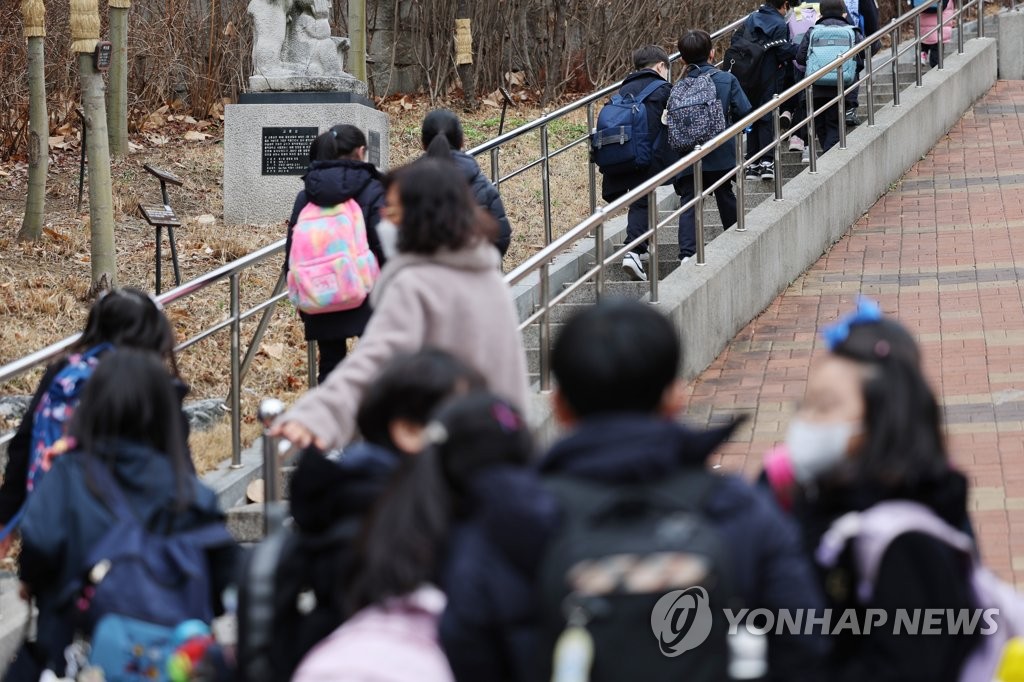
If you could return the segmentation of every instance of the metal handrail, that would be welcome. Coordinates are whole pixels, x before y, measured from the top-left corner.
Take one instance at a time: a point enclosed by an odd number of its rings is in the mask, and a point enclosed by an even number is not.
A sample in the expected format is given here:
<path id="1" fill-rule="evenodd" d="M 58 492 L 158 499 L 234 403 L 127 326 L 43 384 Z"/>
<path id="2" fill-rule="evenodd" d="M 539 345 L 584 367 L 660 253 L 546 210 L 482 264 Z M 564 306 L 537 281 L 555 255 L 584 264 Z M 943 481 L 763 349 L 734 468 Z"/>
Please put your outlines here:
<path id="1" fill-rule="evenodd" d="M 553 158 L 581 145 L 589 144 L 589 133 L 594 127 L 596 119 L 596 104 L 614 94 L 625 82 L 621 80 L 595 92 L 477 146 L 466 152 L 473 157 L 490 154 L 490 173 L 492 181 L 499 191 L 504 183 L 537 167 L 541 166 L 542 197 L 544 225 L 544 246 L 551 244 L 553 237 L 552 208 L 550 186 L 550 162 Z M 502 175 L 499 158 L 501 149 L 508 145 L 519 141 L 527 135 L 538 131 L 540 135 L 539 157 L 506 174 Z M 580 137 L 553 152 L 549 150 L 550 125 L 583 109 L 587 110 L 588 134 Z M 597 209 L 596 166 L 592 159 L 588 163 L 589 197 L 589 210 L 592 215 Z M 711 33 L 712 41 L 718 41 L 744 25 L 749 14 Z M 670 55 L 670 67 L 680 59 L 679 51 Z"/>
<path id="2" fill-rule="evenodd" d="M 539 324 L 540 362 L 540 387 L 542 391 L 550 390 L 551 310 L 585 283 L 594 280 L 598 298 L 602 295 L 605 268 L 644 241 L 650 242 L 653 275 L 649 277 L 651 303 L 658 303 L 657 248 L 657 231 L 691 208 L 695 210 L 698 265 L 704 265 L 703 203 L 716 188 L 735 178 L 738 198 L 744 193 L 744 169 L 770 153 L 774 155 L 776 166 L 775 199 L 782 200 L 781 146 L 796 130 L 807 127 L 811 163 L 809 171 L 816 174 L 816 154 L 813 131 L 814 119 L 834 104 L 839 106 L 840 149 L 846 148 L 845 95 L 861 84 L 867 84 L 868 126 L 874 127 L 873 82 L 877 72 L 891 66 L 893 82 L 893 106 L 899 106 L 899 59 L 911 49 L 915 51 L 914 59 L 917 64 L 916 86 L 921 87 L 920 51 L 924 38 L 937 33 L 940 57 L 938 68 L 943 68 L 942 30 L 948 23 L 942 15 L 941 0 L 933 0 L 898 17 L 819 70 L 755 109 L 704 145 L 698 147 L 678 161 L 592 214 L 512 270 L 504 279 L 512 287 L 535 273 L 539 276 L 540 302 L 533 313 L 520 323 L 521 331 L 534 323 Z M 695 197 L 660 221 L 657 210 L 649 209 L 649 223 L 646 231 L 609 255 L 605 253 L 603 226 L 610 217 L 644 198 L 651 199 L 659 187 L 691 168 L 696 182 Z M 592 233 L 595 237 L 596 263 L 552 298 L 549 271 L 552 260 Z M 704 158 L 727 144 L 735 144 L 738 161 L 734 169 L 709 188 L 700 187 Z M 742 159 L 742 135 L 747 127 L 767 116 L 773 117 L 775 141 L 747 159 Z M 977 7 L 977 36 L 984 37 L 984 0 L 956 0 L 956 9 L 951 21 L 956 21 L 958 54 L 963 53 L 966 10 Z M 805 93 L 809 115 L 783 134 L 779 131 L 781 105 Z M 812 88 L 830 72 L 837 74 L 836 96 L 815 110 Z M 847 86 L 842 76 L 842 64 L 866 52 L 865 74 Z M 871 46 L 887 36 L 892 42 L 890 56 L 876 63 L 870 56 Z M 936 28 L 922 35 L 919 17 L 931 8 L 937 9 L 939 15 Z M 914 38 L 900 47 L 899 34 L 910 25 L 914 27 Z M 738 230 L 745 230 L 743 205 L 737 205 Z"/>

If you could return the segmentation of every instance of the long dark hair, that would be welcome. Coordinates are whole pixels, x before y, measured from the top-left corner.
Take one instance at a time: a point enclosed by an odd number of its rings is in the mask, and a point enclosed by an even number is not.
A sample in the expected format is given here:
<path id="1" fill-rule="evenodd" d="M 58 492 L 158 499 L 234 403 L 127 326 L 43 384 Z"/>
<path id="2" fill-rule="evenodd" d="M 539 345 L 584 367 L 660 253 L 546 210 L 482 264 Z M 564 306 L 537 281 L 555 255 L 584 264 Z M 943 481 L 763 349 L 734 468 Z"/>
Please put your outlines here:
<path id="1" fill-rule="evenodd" d="M 344 158 L 350 158 L 357 149 L 367 146 L 366 136 L 360 129 L 355 126 L 347 124 L 341 124 L 333 127 L 326 132 L 319 135 L 311 145 L 309 159 L 310 163 L 318 161 L 332 161 Z"/>
<path id="2" fill-rule="evenodd" d="M 865 408 L 863 445 L 854 457 L 847 458 L 826 481 L 832 484 L 839 485 L 861 482 L 891 490 L 916 487 L 919 483 L 945 474 L 950 469 L 940 407 L 922 371 L 920 351 L 911 334 L 900 324 L 891 320 L 882 320 L 851 325 L 848 337 L 833 348 L 833 354 L 857 363 L 863 367 L 862 389 Z"/>
<path id="3" fill-rule="evenodd" d="M 439 137 L 445 138 L 451 149 L 460 150 L 464 144 L 464 131 L 460 120 L 454 112 L 446 109 L 438 109 L 427 114 L 423 121 L 421 129 L 421 140 L 422 146 L 425 150 Z"/>
<path id="4" fill-rule="evenodd" d="M 482 236 L 484 227 L 464 176 L 447 161 L 427 157 L 398 169 L 385 177 L 385 188 L 397 185 L 402 209 L 402 222 L 398 234 L 398 248 L 400 252 L 432 255 L 441 249 L 460 250 Z"/>
<path id="5" fill-rule="evenodd" d="M 379 500 L 366 523 L 358 549 L 357 565 L 349 594 L 351 608 L 356 609 L 407 593 L 434 579 L 452 520 L 459 514 L 471 512 L 470 483 L 478 472 L 495 465 L 525 465 L 533 451 L 532 438 L 522 416 L 507 402 L 487 392 L 479 391 L 449 400 L 436 413 L 427 428 L 430 445 L 419 455 L 408 460 L 385 495 Z"/>
<path id="6" fill-rule="evenodd" d="M 170 459 L 177 485 L 179 502 L 184 503 L 188 489 L 186 482 L 190 469 L 187 450 L 182 430 L 180 405 L 169 375 L 159 356 L 151 351 L 120 347 L 104 356 L 86 384 L 70 424 L 69 432 L 78 449 L 113 464 L 119 442 L 128 442 L 150 447 Z"/>
<path id="7" fill-rule="evenodd" d="M 115 346 L 135 348 L 156 352 L 168 362 L 173 376 L 179 377 L 174 351 L 175 341 L 174 332 L 168 319 L 154 299 L 142 291 L 132 288 L 118 288 L 106 292 L 95 302 L 90 310 L 84 331 L 73 348 L 73 352 L 82 352 L 105 342 Z"/>

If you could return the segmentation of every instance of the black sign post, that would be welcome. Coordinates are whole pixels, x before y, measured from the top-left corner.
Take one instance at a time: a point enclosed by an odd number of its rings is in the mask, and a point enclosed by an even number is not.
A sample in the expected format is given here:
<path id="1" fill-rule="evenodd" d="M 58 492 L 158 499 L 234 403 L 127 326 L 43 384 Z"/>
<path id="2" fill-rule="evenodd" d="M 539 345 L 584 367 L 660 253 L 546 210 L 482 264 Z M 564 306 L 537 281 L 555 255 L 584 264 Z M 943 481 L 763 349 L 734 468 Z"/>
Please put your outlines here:
<path id="1" fill-rule="evenodd" d="M 170 206 L 167 188 L 168 183 L 178 186 L 183 186 L 183 180 L 170 172 L 145 164 L 144 169 L 158 179 L 160 183 L 163 206 L 139 204 L 139 210 L 145 221 L 156 229 L 155 261 L 155 285 L 157 294 L 161 294 L 162 284 L 162 228 L 167 228 L 172 258 L 172 263 L 176 287 L 181 285 L 181 275 L 173 227 L 180 227 L 181 223 Z"/>

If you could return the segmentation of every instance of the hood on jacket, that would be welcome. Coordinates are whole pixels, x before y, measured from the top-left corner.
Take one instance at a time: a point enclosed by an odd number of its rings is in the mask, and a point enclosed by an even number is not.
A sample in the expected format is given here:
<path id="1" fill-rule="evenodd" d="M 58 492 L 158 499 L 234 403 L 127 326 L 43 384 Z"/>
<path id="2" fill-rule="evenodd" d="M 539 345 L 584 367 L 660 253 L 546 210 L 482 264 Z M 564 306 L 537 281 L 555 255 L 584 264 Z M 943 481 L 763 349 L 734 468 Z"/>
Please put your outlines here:
<path id="1" fill-rule="evenodd" d="M 390 450 L 366 443 L 358 443 L 346 449 L 340 461 L 331 460 L 316 450 L 308 449 L 301 454 L 290 484 L 290 498 L 291 512 L 296 523 L 303 531 L 315 534 L 326 530 L 341 519 L 363 516 L 386 489 L 401 460 L 400 456 Z"/>
<path id="2" fill-rule="evenodd" d="M 660 80 L 667 82 L 661 75 L 654 70 L 649 68 L 645 68 L 630 74 L 623 80 L 623 85 L 642 80 Z"/>
<path id="3" fill-rule="evenodd" d="M 433 254 L 400 253 L 389 259 L 371 293 L 371 304 L 376 305 L 382 293 L 401 271 L 411 267 L 426 265 L 432 265 L 470 272 L 498 271 L 501 261 L 501 254 L 488 242 L 481 239 L 457 251 L 441 249 Z"/>
<path id="4" fill-rule="evenodd" d="M 703 466 L 710 454 L 731 435 L 741 420 L 737 420 L 724 427 L 707 431 L 696 431 L 674 421 L 649 416 L 631 415 L 604 415 L 583 422 L 567 437 L 554 446 L 540 464 L 540 471 L 545 474 L 569 474 L 605 483 L 642 483 L 658 479 L 685 466 Z"/>
<path id="5" fill-rule="evenodd" d="M 478 163 L 472 156 L 461 150 L 452 150 L 452 161 L 461 171 L 470 185 L 472 187 L 477 176 L 483 174 Z"/>
<path id="6" fill-rule="evenodd" d="M 342 159 L 334 161 L 317 161 L 312 163 L 308 172 L 303 176 L 307 200 L 319 206 L 333 206 L 357 197 L 372 179 L 380 179 L 380 174 L 372 164 L 348 159 Z"/>

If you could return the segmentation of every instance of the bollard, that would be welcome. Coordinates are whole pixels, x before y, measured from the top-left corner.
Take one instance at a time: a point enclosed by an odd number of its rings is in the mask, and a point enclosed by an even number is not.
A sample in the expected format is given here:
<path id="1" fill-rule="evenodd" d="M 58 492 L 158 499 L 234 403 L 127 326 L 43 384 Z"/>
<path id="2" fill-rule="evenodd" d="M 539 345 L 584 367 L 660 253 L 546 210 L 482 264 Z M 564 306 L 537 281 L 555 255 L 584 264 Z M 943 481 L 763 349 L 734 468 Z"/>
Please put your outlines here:
<path id="1" fill-rule="evenodd" d="M 265 398 L 259 405 L 258 418 L 263 427 L 264 524 L 265 535 L 269 535 L 283 525 L 285 514 L 282 501 L 283 497 L 281 486 L 281 469 L 277 439 L 269 434 L 274 421 L 285 412 L 285 405 L 281 400 L 274 398 Z"/>

